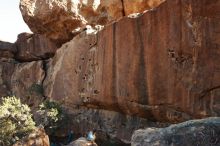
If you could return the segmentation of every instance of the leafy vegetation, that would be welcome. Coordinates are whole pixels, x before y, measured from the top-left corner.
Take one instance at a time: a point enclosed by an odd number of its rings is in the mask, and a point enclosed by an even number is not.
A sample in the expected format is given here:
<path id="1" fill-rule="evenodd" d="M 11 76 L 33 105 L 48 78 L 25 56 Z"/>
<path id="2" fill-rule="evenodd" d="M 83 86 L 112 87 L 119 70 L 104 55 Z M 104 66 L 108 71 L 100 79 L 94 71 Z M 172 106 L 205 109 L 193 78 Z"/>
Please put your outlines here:
<path id="1" fill-rule="evenodd" d="M 13 96 L 14 97 L 6 97 L 2 98 L 1 104 L 0 107 L 0 145 L 11 145 L 16 142 L 16 141 L 29 134 L 34 128 L 35 130 L 35 123 L 32 118 L 32 114 L 30 112 L 30 108 L 26 105 L 21 103 L 20 99 L 17 98 Z"/>
<path id="2" fill-rule="evenodd" d="M 64 114 L 61 107 L 58 103 L 51 101 L 46 100 L 46 101 L 41 104 L 40 103 L 39 109 L 36 114 L 35 119 L 38 125 L 43 125 L 47 131 L 48 132 L 53 132 L 57 128 L 59 127 L 59 123 L 63 120 L 64 116 Z"/>
<path id="3" fill-rule="evenodd" d="M 35 84 L 32 84 L 28 91 L 29 91 L 30 96 L 34 94 L 43 96 L 43 86 L 39 84 L 33 83 Z"/>
<path id="4" fill-rule="evenodd" d="M 34 111 L 34 115 L 35 123 L 32 117 L 32 116 L 30 108 L 26 104 L 22 104 L 19 98 L 18 99 L 14 96 L 10 97 L 7 97 L 1 98 L 0 107 L 0 146 L 11 145 L 12 145 L 17 141 L 28 135 L 35 129 L 36 129 L 35 125 L 40 125 L 44 126 L 45 130 L 46 130 L 47 134 L 52 134 L 60 125 L 65 116 L 61 107 L 58 103 L 52 101 L 48 101 L 48 100 L 39 105 L 38 109 Z"/>

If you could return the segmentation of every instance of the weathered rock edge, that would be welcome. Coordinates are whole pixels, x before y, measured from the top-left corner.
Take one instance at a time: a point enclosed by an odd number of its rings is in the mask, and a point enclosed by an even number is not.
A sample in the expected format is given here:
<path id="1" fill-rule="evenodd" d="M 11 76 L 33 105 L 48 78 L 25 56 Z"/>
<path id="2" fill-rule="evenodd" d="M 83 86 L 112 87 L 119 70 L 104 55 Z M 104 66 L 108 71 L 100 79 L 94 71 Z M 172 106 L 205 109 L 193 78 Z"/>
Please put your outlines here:
<path id="1" fill-rule="evenodd" d="M 214 117 L 215 118 L 210 118 L 199 120 L 195 120 L 187 121 L 183 123 L 172 125 L 166 128 L 150 128 L 137 130 L 133 133 L 131 142 L 131 146 L 150 146 L 154 145 L 165 146 L 172 146 L 170 145 L 177 146 L 193 146 L 197 145 L 204 146 L 213 145 L 211 146 L 216 146 L 220 145 L 220 139 L 219 141 L 220 133 L 220 118 Z"/>

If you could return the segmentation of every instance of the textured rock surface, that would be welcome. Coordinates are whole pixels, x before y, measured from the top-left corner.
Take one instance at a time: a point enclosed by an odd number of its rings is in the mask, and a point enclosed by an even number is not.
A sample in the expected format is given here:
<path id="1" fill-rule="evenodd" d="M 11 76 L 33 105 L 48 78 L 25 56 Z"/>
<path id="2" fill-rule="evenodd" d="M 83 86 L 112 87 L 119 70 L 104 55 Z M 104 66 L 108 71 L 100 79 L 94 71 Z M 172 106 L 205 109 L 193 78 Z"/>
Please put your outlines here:
<path id="1" fill-rule="evenodd" d="M 16 60 L 23 61 L 31 61 L 45 59 L 52 57 L 57 49 L 57 48 L 54 43 L 53 43 L 43 35 L 31 34 L 26 33 L 22 33 L 18 35 L 18 38 L 15 44 L 16 48 L 17 48 L 16 59 Z"/>
<path id="2" fill-rule="evenodd" d="M 197 146 L 195 145 L 204 146 L 219 146 L 220 144 L 220 139 L 219 141 L 220 133 L 220 118 L 209 118 L 207 119 L 199 120 L 195 120 L 189 121 L 175 125 L 172 125 L 166 128 L 151 128 L 140 130 L 135 131 L 132 137 L 132 141 L 131 146 L 184 146 Z"/>
<path id="3" fill-rule="evenodd" d="M 0 41 L 0 60 L 6 60 L 7 59 L 15 57 L 14 56 L 15 51 L 16 53 L 16 48 L 13 43 L 6 42 Z"/>
<path id="4" fill-rule="evenodd" d="M 134 13 L 139 13 L 144 11 L 147 10 L 154 8 L 158 6 L 163 2 L 166 0 L 123 0 L 124 9 L 125 15 L 128 15 Z"/>
<path id="5" fill-rule="evenodd" d="M 117 19 L 123 16 L 126 10 L 126 14 L 134 12 L 139 12 L 144 10 L 155 6 L 163 0 L 156 0 L 156 3 L 154 2 L 155 0 L 144 0 L 133 3 L 126 1 L 126 5 L 125 9 L 122 0 L 89 0 L 85 1 L 85 0 L 81 1 L 77 0 L 62 0 L 64 1 L 56 0 L 47 0 L 49 1 L 36 0 L 32 1 L 28 0 L 20 0 L 20 9 L 22 13 L 24 19 L 30 28 L 34 33 L 47 34 L 45 35 L 54 40 L 59 44 L 65 42 L 71 38 L 77 30 L 86 26 L 84 25 L 104 25 Z"/>
<path id="6" fill-rule="evenodd" d="M 81 63 L 86 63 L 87 61 L 85 57 L 84 58 L 85 52 L 89 52 L 93 53 L 94 49 L 90 49 L 96 44 L 96 37 L 93 33 L 89 33 L 89 31 L 86 31 L 81 34 L 77 36 L 71 41 L 63 45 L 57 52 L 53 59 L 49 64 L 49 69 L 47 70 L 47 74 L 46 79 L 44 83 L 45 95 L 48 97 L 52 97 L 53 99 L 62 100 L 60 101 L 65 100 L 66 103 L 69 104 L 75 105 L 83 103 L 83 98 L 80 97 L 80 91 L 79 87 L 77 87 L 83 79 L 84 75 L 84 72 L 82 72 L 83 68 L 87 68 L 87 65 Z M 91 64 L 94 60 L 90 60 Z M 72 97 L 76 97 L 77 98 L 72 98 Z"/>
<path id="7" fill-rule="evenodd" d="M 220 89 L 220 71 L 219 58 L 220 52 L 219 45 L 219 11 L 220 5 L 219 1 L 201 0 L 188 0 L 184 1 L 178 0 L 168 0 L 155 9 L 133 18 L 125 18 L 107 27 L 97 35 L 82 33 L 68 43 L 64 44 L 50 63 L 47 78 L 44 84 L 46 96 L 63 102 L 68 108 L 84 106 L 92 108 L 112 110 L 124 113 L 161 121 L 168 121 L 175 122 L 187 120 L 193 118 L 200 118 L 210 116 L 219 116 L 220 100 L 219 101 Z"/>
<path id="8" fill-rule="evenodd" d="M 40 129 L 37 129 L 32 133 L 28 136 L 23 139 L 12 146 L 50 146 L 49 138 L 47 134 L 45 133 L 44 129 L 38 128 Z"/>
<path id="9" fill-rule="evenodd" d="M 11 77 L 14 71 L 15 67 L 14 63 L 8 61 L 6 62 L 0 61 L 0 97 L 2 97 L 7 96 L 12 94 L 10 88 L 11 90 Z M 2 61 L 2 56 L 1 59 Z"/>
<path id="10" fill-rule="evenodd" d="M 42 82 L 44 78 L 45 74 L 44 70 L 43 69 L 43 62 L 41 61 L 32 61 L 34 62 L 23 63 L 19 63 L 15 65 L 15 68 L 13 73 L 11 77 L 11 88 L 12 94 L 16 96 L 21 98 L 23 102 L 32 106 L 35 105 L 37 105 L 42 102 L 41 101 L 43 96 L 43 91 Z"/>
<path id="11" fill-rule="evenodd" d="M 69 144 L 66 146 L 99 146 L 95 143 L 93 143 L 86 140 L 86 138 L 82 137 Z"/>

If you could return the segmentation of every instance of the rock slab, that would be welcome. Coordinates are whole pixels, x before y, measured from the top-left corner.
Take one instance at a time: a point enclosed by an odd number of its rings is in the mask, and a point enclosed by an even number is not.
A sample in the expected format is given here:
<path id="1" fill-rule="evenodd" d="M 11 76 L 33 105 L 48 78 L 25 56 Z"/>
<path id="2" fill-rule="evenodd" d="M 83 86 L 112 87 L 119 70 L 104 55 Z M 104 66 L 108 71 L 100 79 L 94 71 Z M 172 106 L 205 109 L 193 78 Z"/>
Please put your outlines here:
<path id="1" fill-rule="evenodd" d="M 197 146 L 195 145 L 204 146 L 219 146 L 220 144 L 220 118 L 207 118 L 209 119 L 198 120 L 194 120 L 174 125 L 172 125 L 166 128 L 149 128 L 135 131 L 132 137 L 132 139 L 131 146 Z"/>

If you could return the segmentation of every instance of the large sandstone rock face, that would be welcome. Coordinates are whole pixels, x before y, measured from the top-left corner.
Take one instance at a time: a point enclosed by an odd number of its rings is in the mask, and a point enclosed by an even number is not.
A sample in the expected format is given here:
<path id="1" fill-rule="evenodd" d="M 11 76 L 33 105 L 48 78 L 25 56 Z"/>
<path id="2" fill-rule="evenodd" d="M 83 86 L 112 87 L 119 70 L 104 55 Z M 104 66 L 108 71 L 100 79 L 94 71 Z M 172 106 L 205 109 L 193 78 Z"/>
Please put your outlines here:
<path id="1" fill-rule="evenodd" d="M 207 119 L 199 120 L 195 120 L 189 121 L 175 125 L 172 125 L 166 128 L 149 128 L 135 131 L 132 137 L 132 141 L 131 146 L 184 146 L 193 146 L 197 145 L 204 146 L 219 146 L 220 144 L 219 135 L 220 137 L 220 118 L 209 118 Z"/>
<path id="2" fill-rule="evenodd" d="M 22 13 L 24 19 L 30 28 L 34 33 L 46 34 L 46 36 L 55 41 L 59 44 L 65 42 L 74 36 L 74 33 L 85 27 L 85 25 L 104 25 L 117 19 L 121 17 L 130 13 L 136 12 L 140 12 L 146 9 L 151 8 L 160 4 L 164 0 L 157 0 L 154 2 L 152 2 L 156 0 L 144 0 L 133 3 L 126 1 L 124 5 L 122 0 L 85 0 L 81 1 L 77 0 L 49 0 L 45 1 L 41 0 L 20 0 L 20 9 Z"/>
<path id="3" fill-rule="evenodd" d="M 84 107 L 112 110 L 124 113 L 154 120 L 175 122 L 187 120 L 193 118 L 200 118 L 210 116 L 220 116 L 220 73 L 219 69 L 220 49 L 219 31 L 220 25 L 220 1 L 200 0 L 168 0 L 162 4 L 157 8 L 135 17 L 124 18 L 117 22 L 104 28 L 99 34 L 91 33 L 89 34 L 85 32 L 79 35 L 69 42 L 63 45 L 49 64 L 48 75 L 44 83 L 45 95 L 48 97 L 61 102 L 69 108 Z"/>

